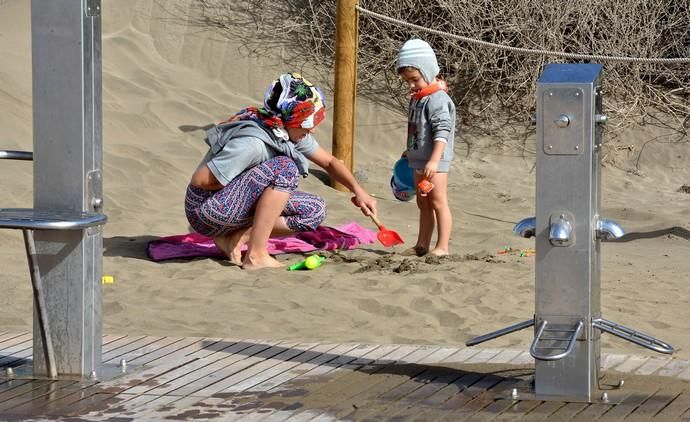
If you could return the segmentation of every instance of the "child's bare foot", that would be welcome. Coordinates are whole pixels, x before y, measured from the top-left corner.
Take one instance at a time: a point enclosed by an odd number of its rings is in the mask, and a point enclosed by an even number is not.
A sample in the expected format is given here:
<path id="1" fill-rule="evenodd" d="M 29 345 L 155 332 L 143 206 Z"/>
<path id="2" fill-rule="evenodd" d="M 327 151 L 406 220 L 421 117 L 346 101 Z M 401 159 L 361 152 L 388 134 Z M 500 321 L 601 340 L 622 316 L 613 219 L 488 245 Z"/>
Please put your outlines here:
<path id="1" fill-rule="evenodd" d="M 425 255 L 427 253 L 427 249 L 421 246 L 415 246 L 410 248 L 409 248 L 401 252 L 400 255 L 405 256 L 416 256 L 420 257 Z"/>
<path id="2" fill-rule="evenodd" d="M 429 252 L 430 255 L 439 256 L 448 256 L 449 254 L 448 250 L 443 249 L 439 248 L 435 248 Z"/>
<path id="3" fill-rule="evenodd" d="M 241 247 L 248 241 L 251 227 L 240 229 L 227 235 L 213 238 L 214 242 L 218 248 L 222 250 L 232 263 L 238 265 L 242 265 Z"/>
<path id="4" fill-rule="evenodd" d="M 260 269 L 265 268 L 278 268 L 286 266 L 281 263 L 271 256 L 269 255 L 261 256 L 252 258 L 248 253 L 242 262 L 242 268 L 246 270 L 251 271 Z"/>

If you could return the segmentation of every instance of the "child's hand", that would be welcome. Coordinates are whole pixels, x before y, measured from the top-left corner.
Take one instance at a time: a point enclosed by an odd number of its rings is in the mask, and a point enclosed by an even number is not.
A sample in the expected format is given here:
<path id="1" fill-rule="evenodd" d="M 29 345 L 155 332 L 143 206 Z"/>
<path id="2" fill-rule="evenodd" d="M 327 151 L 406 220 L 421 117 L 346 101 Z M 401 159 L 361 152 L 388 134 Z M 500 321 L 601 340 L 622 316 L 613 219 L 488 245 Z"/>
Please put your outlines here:
<path id="1" fill-rule="evenodd" d="M 431 180 L 433 178 L 437 171 L 439 162 L 430 160 L 426 164 L 424 170 L 424 176 L 427 180 Z"/>

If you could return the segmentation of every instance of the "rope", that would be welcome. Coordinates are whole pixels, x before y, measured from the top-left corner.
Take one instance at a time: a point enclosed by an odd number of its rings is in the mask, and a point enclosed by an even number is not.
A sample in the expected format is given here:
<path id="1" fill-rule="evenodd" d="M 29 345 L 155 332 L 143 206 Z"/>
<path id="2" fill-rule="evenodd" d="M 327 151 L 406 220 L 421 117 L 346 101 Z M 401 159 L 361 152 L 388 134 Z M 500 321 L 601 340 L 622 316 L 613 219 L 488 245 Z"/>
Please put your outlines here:
<path id="1" fill-rule="evenodd" d="M 412 28 L 444 37 L 452 38 L 464 42 L 502 50 L 528 54 L 534 54 L 544 56 L 556 56 L 565 58 L 598 61 L 624 62 L 633 63 L 657 63 L 661 64 L 690 63 L 690 58 L 641 58 L 601 55 L 591 55 L 554 51 L 539 49 L 533 49 L 514 47 L 484 41 L 431 29 L 377 13 L 363 8 L 359 6 L 355 6 L 358 11 L 366 15 L 391 23 Z"/>

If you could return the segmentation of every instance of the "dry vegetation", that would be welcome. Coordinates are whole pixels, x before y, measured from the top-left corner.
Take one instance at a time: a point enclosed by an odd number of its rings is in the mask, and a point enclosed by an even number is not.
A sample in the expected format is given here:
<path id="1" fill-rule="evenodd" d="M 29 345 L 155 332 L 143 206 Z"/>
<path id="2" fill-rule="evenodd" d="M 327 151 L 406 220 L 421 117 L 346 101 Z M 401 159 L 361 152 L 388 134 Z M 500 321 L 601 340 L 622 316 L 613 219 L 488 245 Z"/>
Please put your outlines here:
<path id="1" fill-rule="evenodd" d="M 690 2 L 675 0 L 591 0 L 572 1 L 554 0 L 539 2 L 531 0 L 360 0 L 361 7 L 390 17 L 448 33 L 514 47 L 575 53 L 647 58 L 690 58 Z M 528 121 L 535 108 L 534 85 L 545 63 L 573 61 L 553 55 L 522 54 L 478 45 L 380 20 L 362 13 L 359 19 L 358 94 L 402 110 L 406 105 L 404 91 L 392 67 L 398 47 L 410 37 L 424 38 L 435 48 L 443 76 L 449 83 L 464 133 L 488 133 L 501 138 L 521 136 L 532 131 Z M 261 55 L 282 54 L 287 61 L 298 68 L 308 62 L 325 71 L 325 80 L 332 80 L 335 42 L 335 0 L 196 0 L 194 11 L 187 14 L 187 20 L 204 28 L 214 28 L 229 37 L 242 40 L 248 54 Z M 675 139 L 685 141 L 690 124 L 690 75 L 688 63 L 660 64 L 606 62 L 604 78 L 605 107 L 610 119 L 608 131 L 613 133 L 630 124 L 660 124 L 673 129 Z"/>

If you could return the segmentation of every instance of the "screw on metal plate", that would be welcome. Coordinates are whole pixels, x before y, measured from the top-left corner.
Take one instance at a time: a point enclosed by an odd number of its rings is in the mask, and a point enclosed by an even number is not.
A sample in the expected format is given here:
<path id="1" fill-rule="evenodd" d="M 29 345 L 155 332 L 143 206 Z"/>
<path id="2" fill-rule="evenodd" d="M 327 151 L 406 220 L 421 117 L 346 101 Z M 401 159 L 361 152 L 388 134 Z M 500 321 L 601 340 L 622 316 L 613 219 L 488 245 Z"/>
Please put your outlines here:
<path id="1" fill-rule="evenodd" d="M 125 359 L 121 359 L 120 362 L 120 368 L 122 373 L 126 372 L 127 368 L 127 363 Z"/>
<path id="2" fill-rule="evenodd" d="M 95 370 L 92 370 L 89 376 L 89 379 L 93 380 L 97 380 L 97 375 Z"/>
<path id="3" fill-rule="evenodd" d="M 516 388 L 513 388 L 511 392 L 511 397 L 513 400 L 517 400 L 519 397 L 518 392 Z"/>
<path id="4" fill-rule="evenodd" d="M 86 15 L 90 17 L 99 16 L 101 8 L 100 4 L 100 0 L 87 0 L 86 3 Z"/>
<path id="5" fill-rule="evenodd" d="M 623 387 L 625 382 L 624 381 L 622 378 L 617 384 L 616 387 L 619 388 Z"/>
<path id="6" fill-rule="evenodd" d="M 7 377 L 11 378 L 12 376 L 13 378 L 14 373 L 12 368 L 10 367 L 9 366 L 6 370 Z"/>
<path id="7" fill-rule="evenodd" d="M 608 394 L 605 392 L 603 393 L 601 398 L 604 403 L 608 403 L 609 401 Z"/>

